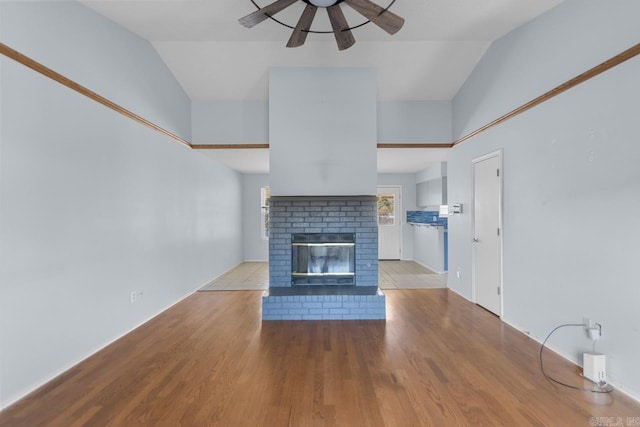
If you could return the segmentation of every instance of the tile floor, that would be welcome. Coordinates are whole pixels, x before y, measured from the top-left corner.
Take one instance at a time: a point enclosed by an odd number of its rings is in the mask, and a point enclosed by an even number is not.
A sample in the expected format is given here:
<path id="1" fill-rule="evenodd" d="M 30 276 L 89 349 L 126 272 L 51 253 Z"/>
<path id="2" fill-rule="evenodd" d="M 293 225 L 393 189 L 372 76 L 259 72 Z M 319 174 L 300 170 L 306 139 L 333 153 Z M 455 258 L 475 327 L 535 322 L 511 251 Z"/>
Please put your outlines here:
<path id="1" fill-rule="evenodd" d="M 447 288 L 447 274 L 438 274 L 428 269 L 413 261 L 379 261 L 379 287 L 382 289 L 424 289 Z"/>
<path id="2" fill-rule="evenodd" d="M 447 274 L 437 274 L 413 261 L 379 261 L 379 285 L 381 289 L 431 289 L 447 287 Z M 268 290 L 269 275 L 267 262 L 246 262 L 241 264 L 219 277 L 199 290 L 203 291 L 228 290 Z"/>

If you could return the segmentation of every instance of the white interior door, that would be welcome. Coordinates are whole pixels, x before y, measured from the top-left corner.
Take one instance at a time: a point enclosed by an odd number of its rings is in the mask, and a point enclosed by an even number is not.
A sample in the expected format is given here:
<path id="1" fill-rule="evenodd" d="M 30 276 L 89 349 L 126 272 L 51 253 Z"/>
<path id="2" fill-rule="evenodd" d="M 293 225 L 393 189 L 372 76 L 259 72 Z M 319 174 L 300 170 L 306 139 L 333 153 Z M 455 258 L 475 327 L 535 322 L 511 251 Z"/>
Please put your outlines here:
<path id="1" fill-rule="evenodd" d="M 502 314 L 502 256 L 501 201 L 502 190 L 501 153 L 497 152 L 473 161 L 473 190 L 474 194 L 473 211 L 473 285 L 475 302 L 485 308 L 499 316 Z"/>
<path id="2" fill-rule="evenodd" d="M 379 242 L 378 255 L 379 259 L 388 260 L 397 260 L 401 259 L 401 227 L 402 219 L 401 186 L 378 186 L 378 230 Z"/>

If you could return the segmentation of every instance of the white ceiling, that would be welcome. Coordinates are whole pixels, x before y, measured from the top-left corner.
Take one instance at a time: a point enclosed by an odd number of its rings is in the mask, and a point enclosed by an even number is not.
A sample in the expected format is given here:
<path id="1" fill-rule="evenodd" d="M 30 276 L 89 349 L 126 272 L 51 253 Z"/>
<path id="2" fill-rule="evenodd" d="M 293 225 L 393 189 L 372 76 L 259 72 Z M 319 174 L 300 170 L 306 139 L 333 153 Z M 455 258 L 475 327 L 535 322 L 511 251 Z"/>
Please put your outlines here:
<path id="1" fill-rule="evenodd" d="M 406 19 L 404 27 L 395 35 L 389 35 L 371 23 L 353 31 L 357 44 L 344 51 L 338 51 L 332 34 L 310 34 L 304 46 L 292 49 L 284 47 L 292 30 L 269 20 L 249 29 L 238 24 L 237 19 L 257 10 L 250 0 L 80 0 L 88 6 L 151 42 L 191 99 L 240 100 L 266 100 L 268 95 L 268 69 L 274 66 L 375 67 L 378 73 L 378 99 L 382 101 L 393 100 L 449 100 L 453 98 L 493 40 L 498 38 L 556 5 L 563 0 L 397 0 L 390 10 Z M 411 149 L 405 150 L 379 150 L 379 170 L 390 172 L 412 172 L 416 158 L 424 157 Z M 239 171 L 268 169 L 268 153 L 249 153 L 245 150 L 232 150 L 214 155 Z M 282 21 L 294 27 L 305 5 L 300 0 L 275 16 Z M 323 10 L 318 10 L 312 30 L 330 30 L 330 25 Z M 366 20 L 343 4 L 343 9 L 350 25 L 356 25 Z M 261 8 L 274 0 L 254 0 Z M 392 0 L 373 0 L 385 8 Z M 438 156 L 437 150 L 426 149 L 422 152 Z"/>

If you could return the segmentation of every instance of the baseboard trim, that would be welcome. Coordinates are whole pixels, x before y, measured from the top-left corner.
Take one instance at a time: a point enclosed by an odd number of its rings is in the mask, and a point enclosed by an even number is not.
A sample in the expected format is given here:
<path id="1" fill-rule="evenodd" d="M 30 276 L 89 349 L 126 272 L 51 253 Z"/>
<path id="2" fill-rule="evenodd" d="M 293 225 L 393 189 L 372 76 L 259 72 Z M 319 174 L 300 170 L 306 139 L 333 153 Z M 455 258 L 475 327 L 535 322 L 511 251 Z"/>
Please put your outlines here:
<path id="1" fill-rule="evenodd" d="M 640 393 L 634 390 L 632 390 L 624 386 L 624 384 L 616 380 L 612 380 L 608 383 L 622 394 L 640 403 Z M 524 334 L 529 338 L 542 345 L 543 338 L 537 337 L 533 335 L 528 331 L 517 324 L 501 316 L 500 320 L 520 333 Z M 544 346 L 569 362 L 579 367 L 583 366 L 577 361 L 553 346 L 546 345 Z M 449 291 L 453 292 L 471 303 L 474 304 L 476 303 L 463 294 L 454 289 L 449 287 Z"/>
<path id="2" fill-rule="evenodd" d="M 448 272 L 446 271 L 441 271 L 436 269 L 421 262 L 414 259 L 412 261 L 418 264 L 423 267 L 435 272 L 437 274 L 443 274 Z"/>
<path id="3" fill-rule="evenodd" d="M 627 388 L 619 381 L 612 380 L 608 384 L 612 386 L 615 390 L 640 403 L 640 394 Z M 517 331 L 525 335 L 539 344 L 542 345 L 543 339 L 533 335 L 532 334 L 510 320 L 500 319 L 506 324 L 513 328 Z M 575 360 L 570 356 L 566 354 L 554 347 L 545 343 L 545 347 L 575 366 L 582 367 L 580 361 Z"/>
<path id="4" fill-rule="evenodd" d="M 461 297 L 469 302 L 473 304 L 475 304 L 476 303 L 463 294 L 456 290 L 450 287 L 447 288 L 447 289 L 452 292 Z"/>
<path id="5" fill-rule="evenodd" d="M 9 397 L 6 402 L 0 400 L 0 412 L 22 399 L 33 393 L 53 380 L 97 353 L 135 330 L 195 293 L 200 289 L 209 284 L 238 266 L 242 263 L 238 263 L 215 277 L 179 298 L 140 322 L 136 324 L 125 332 L 118 335 L 114 338 L 86 353 L 67 366 L 46 377 L 42 381 L 35 384 L 27 390 L 18 393 L 17 395 Z"/>
<path id="6" fill-rule="evenodd" d="M 59 370 L 55 373 L 48 376 L 38 384 L 37 383 L 30 387 L 28 391 L 19 392 L 17 395 L 9 397 L 8 402 L 0 402 L 0 411 L 6 409 L 17 402 L 33 393 L 37 392 L 41 388 L 58 377 L 94 355 L 115 342 L 119 340 L 141 326 L 148 322 L 195 293 L 198 290 L 196 289 L 178 298 L 179 299 L 140 322 L 125 332 L 108 341 L 102 345 L 91 350 L 79 358 L 76 358 L 74 362 Z"/>
<path id="7" fill-rule="evenodd" d="M 238 263 L 214 277 L 198 287 L 194 292 L 196 292 L 205 287 L 208 286 L 218 279 L 231 271 L 236 268 L 244 262 L 246 262 L 247 261 L 243 261 L 239 263 Z"/>

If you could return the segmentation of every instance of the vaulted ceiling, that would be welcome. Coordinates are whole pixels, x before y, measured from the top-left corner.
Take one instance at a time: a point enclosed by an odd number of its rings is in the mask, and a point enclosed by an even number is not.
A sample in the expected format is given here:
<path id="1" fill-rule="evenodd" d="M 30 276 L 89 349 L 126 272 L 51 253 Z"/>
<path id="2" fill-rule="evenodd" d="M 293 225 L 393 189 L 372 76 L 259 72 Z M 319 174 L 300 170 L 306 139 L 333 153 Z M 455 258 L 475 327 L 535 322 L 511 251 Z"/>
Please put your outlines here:
<path id="1" fill-rule="evenodd" d="M 398 0 L 389 9 L 405 19 L 405 26 L 396 34 L 391 36 L 371 23 L 352 31 L 357 43 L 347 50 L 338 51 L 332 34 L 310 34 L 304 46 L 296 48 L 285 48 L 292 30 L 270 20 L 249 29 L 240 25 L 237 19 L 257 10 L 250 0 L 82 0 L 86 5 L 151 42 L 191 99 L 240 100 L 265 100 L 268 95 L 268 69 L 274 66 L 375 67 L 378 74 L 378 99 L 382 101 L 395 100 L 452 100 L 489 46 L 491 42 L 560 3 L 560 0 Z M 298 1 L 275 16 L 283 22 L 294 27 L 304 8 L 304 2 Z M 385 172 L 410 172 L 399 165 L 416 156 L 408 151 L 403 162 L 401 153 L 380 162 L 391 166 Z M 331 26 L 323 10 L 319 10 L 313 23 L 312 30 L 330 30 Z M 343 4 L 348 23 L 353 26 L 367 20 Z M 253 0 L 262 8 L 273 0 Z M 385 8 L 392 0 L 373 0 Z"/>

